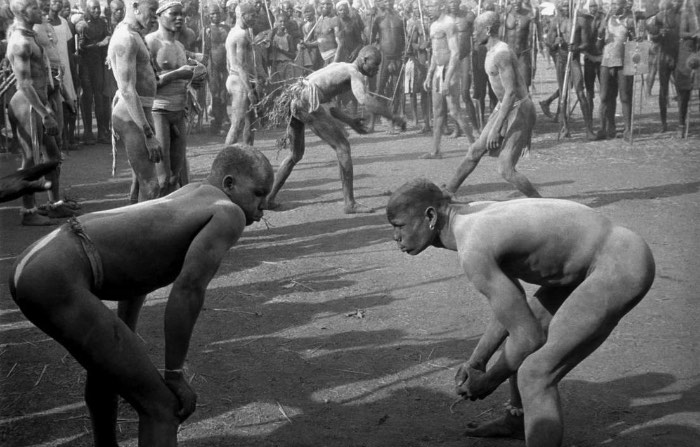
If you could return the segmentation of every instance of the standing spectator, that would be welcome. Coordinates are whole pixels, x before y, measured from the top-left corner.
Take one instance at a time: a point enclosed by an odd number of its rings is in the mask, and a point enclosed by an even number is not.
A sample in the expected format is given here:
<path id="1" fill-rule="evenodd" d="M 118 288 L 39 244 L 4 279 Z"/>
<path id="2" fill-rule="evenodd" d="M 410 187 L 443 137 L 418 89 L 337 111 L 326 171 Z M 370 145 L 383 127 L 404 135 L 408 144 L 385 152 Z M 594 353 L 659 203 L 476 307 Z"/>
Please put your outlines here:
<path id="1" fill-rule="evenodd" d="M 106 65 L 104 75 L 104 88 L 103 92 L 104 96 L 104 110 L 106 114 L 105 122 L 109 123 L 111 119 L 111 104 L 117 90 L 117 86 L 114 74 L 109 64 Z M 109 5 L 110 17 L 108 25 L 109 25 L 109 34 L 111 35 L 116 27 L 124 18 L 124 3 L 120 0 L 112 0 Z"/>
<path id="2" fill-rule="evenodd" d="M 600 69 L 602 58 L 602 46 L 598 44 L 598 33 L 605 18 L 605 14 L 599 6 L 596 0 L 590 0 L 589 5 L 589 15 L 586 20 L 586 41 L 587 45 L 584 54 L 584 83 L 586 91 L 586 97 L 588 101 L 591 115 L 593 115 L 594 106 L 595 84 L 596 78 L 600 83 Z"/>
<path id="3" fill-rule="evenodd" d="M 273 36 L 271 43 L 272 59 L 272 71 L 273 75 L 272 82 L 279 81 L 286 84 L 292 81 L 294 73 L 293 61 L 296 56 L 296 48 L 293 37 L 288 31 L 286 27 L 288 22 L 283 12 L 279 11 L 275 18 L 275 25 L 276 31 Z"/>
<path id="4" fill-rule="evenodd" d="M 209 85 L 212 97 L 211 112 L 213 119 L 210 125 L 210 130 L 212 134 L 218 134 L 222 126 L 227 119 L 227 113 L 226 109 L 228 101 L 227 91 L 225 87 L 226 81 L 228 75 L 227 71 L 225 42 L 230 30 L 229 26 L 222 22 L 221 10 L 218 5 L 212 5 L 209 10 L 210 24 L 205 30 L 204 55 L 208 61 Z"/>
<path id="5" fill-rule="evenodd" d="M 301 27 L 303 38 L 297 45 L 297 56 L 295 62 L 298 70 L 294 77 L 304 77 L 320 67 L 320 54 L 317 47 L 308 45 L 305 43 L 316 41 L 315 32 L 316 19 L 314 6 L 310 4 L 306 4 L 302 11 L 304 23 Z"/>
<path id="6" fill-rule="evenodd" d="M 88 0 L 83 20 L 76 25 L 76 30 L 79 37 L 79 73 L 82 92 L 81 101 L 83 124 L 84 128 L 83 135 L 83 143 L 87 145 L 96 144 L 92 128 L 93 104 L 97 125 L 97 142 L 107 144 L 111 143 L 108 137 L 109 122 L 106 120 L 104 94 L 103 96 L 106 55 L 110 37 L 107 21 L 100 17 L 100 4 L 98 0 Z"/>
<path id="7" fill-rule="evenodd" d="M 56 45 L 61 66 L 61 72 L 62 80 L 61 85 L 63 96 L 63 104 L 58 105 L 63 113 L 62 128 L 62 146 L 65 150 L 70 147 L 73 138 L 68 125 L 69 120 L 68 117 L 71 116 L 74 123 L 77 110 L 77 97 L 74 85 L 71 68 L 71 62 L 68 55 L 73 52 L 74 47 L 73 40 L 73 34 L 68 21 L 59 15 L 63 7 L 63 0 L 51 0 L 48 15 L 48 22 L 52 25 L 57 40 Z"/>

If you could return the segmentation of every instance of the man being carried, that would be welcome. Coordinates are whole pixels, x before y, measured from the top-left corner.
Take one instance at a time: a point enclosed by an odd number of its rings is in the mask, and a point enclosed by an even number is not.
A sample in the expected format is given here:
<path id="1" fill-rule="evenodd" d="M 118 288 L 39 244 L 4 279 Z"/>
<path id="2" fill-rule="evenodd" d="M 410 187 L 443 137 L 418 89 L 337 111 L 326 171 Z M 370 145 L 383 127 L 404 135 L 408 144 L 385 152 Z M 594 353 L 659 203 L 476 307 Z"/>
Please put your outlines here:
<path id="1" fill-rule="evenodd" d="M 433 150 L 420 158 L 427 159 L 443 158 L 440 152 L 440 144 L 447 111 L 456 122 L 459 129 L 457 135 L 464 131 L 470 144 L 474 142 L 472 130 L 467 123 L 460 107 L 460 58 L 461 50 L 458 30 L 454 20 L 450 17 L 443 13 L 445 8 L 444 0 L 429 0 L 427 4 L 428 14 L 433 22 L 430 26 L 430 35 L 432 46 L 432 56 L 424 87 L 427 90 L 432 92 L 433 119 Z"/>
<path id="2" fill-rule="evenodd" d="M 359 204 L 355 201 L 353 189 L 353 167 L 347 134 L 341 123 L 347 124 L 360 134 L 367 133 L 362 119 L 350 117 L 335 107 L 327 111 L 322 104 L 330 102 L 334 97 L 351 90 L 360 105 L 364 105 L 369 112 L 384 116 L 405 129 L 405 121 L 401 117 L 391 114 L 387 106 L 369 94 L 365 86 L 365 77 L 371 77 L 375 75 L 381 62 L 381 53 L 374 46 L 365 46 L 360 52 L 354 63 L 340 62 L 316 71 L 297 83 L 289 86 L 275 102 L 275 108 L 272 113 L 273 121 L 280 123 L 289 123 L 287 133 L 291 151 L 281 164 L 276 174 L 274 184 L 268 199 L 268 209 L 275 209 L 278 205 L 274 200 L 296 164 L 302 159 L 305 149 L 305 141 L 304 132 L 307 125 L 318 136 L 335 150 L 338 160 L 346 214 L 373 212 L 373 210 Z"/>
<path id="3" fill-rule="evenodd" d="M 370 39 L 371 43 L 376 42 L 381 52 L 382 58 L 376 82 L 376 92 L 380 95 L 391 99 L 393 107 L 393 112 L 403 114 L 403 91 L 401 70 L 405 48 L 405 35 L 403 19 L 394 11 L 394 0 L 377 0 L 377 6 L 379 13 L 373 24 Z M 375 117 L 370 114 L 369 123 L 369 131 L 374 132 Z M 390 132 L 394 133 L 394 129 L 392 124 Z M 398 93 L 396 98 L 394 93 Z"/>
<path id="4" fill-rule="evenodd" d="M 116 27 L 108 48 L 108 61 L 114 74 L 118 89 L 113 104 L 112 116 L 113 138 L 113 156 L 115 157 L 119 145 L 124 145 L 138 188 L 132 187 L 130 198 L 131 203 L 152 199 L 159 196 L 159 185 L 155 166 L 162 158 L 161 146 L 154 132 L 152 109 L 157 86 L 155 73 L 143 35 L 156 24 L 158 4 L 157 0 L 142 0 L 127 5 L 125 19 Z"/>
<path id="5" fill-rule="evenodd" d="M 499 101 L 476 142 L 471 145 L 465 157 L 446 187 L 453 194 L 476 167 L 482 157 L 488 152 L 490 156 L 498 157 L 498 172 L 527 197 L 541 197 L 529 180 L 514 168 L 524 151 L 530 150 L 532 131 L 535 126 L 536 113 L 523 78 L 518 68 L 517 56 L 507 45 L 498 38 L 499 18 L 497 13 L 489 11 L 478 16 L 475 23 L 475 44 L 486 44 L 488 50 L 485 61 L 485 70 Z"/>
<path id="6" fill-rule="evenodd" d="M 483 399 L 493 393 L 505 380 L 510 380 L 510 396 L 505 415 L 491 422 L 470 427 L 465 435 L 479 437 L 524 437 L 529 447 L 553 447 L 562 445 L 563 419 L 558 384 L 567 374 L 601 345 L 624 316 L 639 303 L 651 287 L 655 273 L 655 263 L 649 247 L 639 235 L 618 225 L 584 205 L 569 201 L 553 199 L 523 199 L 501 202 L 456 203 L 438 187 L 426 180 L 418 179 L 404 185 L 392 195 L 387 206 L 387 218 L 394 228 L 394 239 L 403 252 L 415 256 L 431 245 L 457 252 L 460 264 L 476 289 L 485 296 L 493 312 L 493 317 L 469 359 L 458 368 L 455 379 L 457 393 L 465 399 Z M 538 286 L 534 297 L 526 297 L 521 281 Z M 501 354 L 487 369 L 490 360 L 503 343 Z"/>
<path id="7" fill-rule="evenodd" d="M 159 24 L 158 30 L 147 35 L 145 40 L 158 77 L 157 81 L 158 85 L 153 105 L 153 114 L 156 137 L 162 146 L 162 158 L 156 167 L 161 197 L 167 195 L 184 183 L 181 175 L 186 168 L 186 154 L 187 136 L 186 121 L 187 90 L 189 82 L 203 82 L 203 77 L 194 78 L 197 66 L 188 64 L 188 59 L 183 44 L 176 39 L 176 35 L 184 23 L 183 6 L 179 0 L 161 0 L 157 13 Z"/>
<path id="8" fill-rule="evenodd" d="M 228 76 L 226 83 L 226 88 L 231 98 L 231 125 L 225 140 L 226 145 L 237 143 L 242 133 L 244 143 L 252 146 L 254 136 L 251 127 L 255 119 L 253 107 L 258 101 L 256 89 L 262 87 L 257 74 L 264 75 L 262 61 L 258 60 L 252 46 L 253 35 L 250 27 L 255 19 L 256 12 L 253 5 L 243 2 L 237 8 L 237 21 L 225 41 Z"/>
<path id="9" fill-rule="evenodd" d="M 37 44 L 36 33 L 32 27 L 43 22 L 36 0 L 14 0 L 9 4 L 15 19 L 8 40 L 6 56 L 10 63 L 16 79 L 17 90 L 9 101 L 8 108 L 10 122 L 16 130 L 22 152 L 22 169 L 28 169 L 38 163 L 42 146 L 48 162 L 60 162 L 60 151 L 54 137 L 59 131 L 56 116 L 49 101 L 48 90 L 50 80 L 46 57 L 41 47 Z M 34 194 L 23 195 L 23 207 L 20 211 L 23 225 L 37 226 L 52 225 L 50 217 L 61 218 L 72 216 L 76 213 L 59 199 L 60 190 L 59 186 L 60 164 L 46 176 L 46 180 L 52 184 L 49 193 L 48 217 L 40 214 L 36 206 Z"/>
<path id="10" fill-rule="evenodd" d="M 176 445 L 178 426 L 194 412 L 197 398 L 183 371 L 193 329 L 202 307 L 207 286 L 230 248 L 237 242 L 245 227 L 262 218 L 262 203 L 271 186 L 273 173 L 268 160 L 258 150 L 227 147 L 216 156 L 209 177 L 203 182 L 190 184 L 164 198 L 74 218 L 25 250 L 17 259 L 10 277 L 10 292 L 17 305 L 27 318 L 65 347 L 86 370 L 85 399 L 92 423 L 95 446 L 117 446 L 116 434 L 118 394 L 139 412 L 139 447 L 170 447 Z M 165 352 L 162 377 L 135 331 L 140 309 L 146 294 L 172 284 L 164 316 Z M 117 315 L 103 304 L 105 300 L 120 302 Z"/>

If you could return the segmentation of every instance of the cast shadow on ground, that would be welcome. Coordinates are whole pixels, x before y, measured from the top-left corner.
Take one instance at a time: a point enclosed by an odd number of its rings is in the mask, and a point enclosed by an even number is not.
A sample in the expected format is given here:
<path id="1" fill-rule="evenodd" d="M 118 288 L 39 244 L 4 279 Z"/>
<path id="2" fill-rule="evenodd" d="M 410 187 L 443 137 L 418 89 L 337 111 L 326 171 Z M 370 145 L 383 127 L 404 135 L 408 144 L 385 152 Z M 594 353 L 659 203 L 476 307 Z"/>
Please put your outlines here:
<path id="1" fill-rule="evenodd" d="M 591 191 L 561 198 L 582 202 L 593 208 L 609 205 L 620 201 L 631 200 L 647 200 L 672 197 L 689 194 L 697 193 L 700 189 L 700 180 L 699 182 L 677 183 L 639 188 L 612 190 L 601 190 Z"/>
<path id="2" fill-rule="evenodd" d="M 467 199 L 462 196 L 474 195 L 482 195 L 497 192 L 507 191 L 518 192 L 511 184 L 503 180 L 502 182 L 494 183 L 467 184 L 460 187 L 455 194 L 460 199 Z M 539 183 L 533 184 L 538 190 L 544 187 L 550 187 L 575 183 L 573 180 L 561 180 L 549 182 Z M 523 196 L 517 198 L 525 198 Z"/>

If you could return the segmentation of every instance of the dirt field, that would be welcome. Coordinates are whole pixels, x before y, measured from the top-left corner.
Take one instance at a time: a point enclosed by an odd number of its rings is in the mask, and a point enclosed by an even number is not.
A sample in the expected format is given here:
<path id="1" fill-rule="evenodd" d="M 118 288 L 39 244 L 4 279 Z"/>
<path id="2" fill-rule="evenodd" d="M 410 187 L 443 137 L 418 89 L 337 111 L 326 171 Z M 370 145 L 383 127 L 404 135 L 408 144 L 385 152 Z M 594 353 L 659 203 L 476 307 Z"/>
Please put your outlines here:
<path id="1" fill-rule="evenodd" d="M 466 139 L 444 140 L 444 160 L 418 160 L 431 141 L 412 130 L 395 137 L 381 131 L 367 136 L 352 136 L 356 196 L 361 203 L 377 208 L 376 214 L 344 216 L 336 161 L 331 150 L 309 134 L 306 158 L 297 166 L 279 197 L 284 209 L 268 213 L 269 228 L 262 222 L 249 227 L 238 245 L 231 250 L 210 286 L 192 341 L 188 361 L 189 376 L 200 397 L 196 413 L 182 426 L 179 436 L 181 446 L 523 446 L 523 441 L 469 439 L 461 435 L 468 422 L 486 420 L 500 413 L 508 394 L 505 386 L 484 401 L 454 404 L 453 381 L 456 366 L 471 353 L 489 318 L 487 303 L 463 278 L 454 253 L 431 248 L 416 258 L 397 251 L 383 209 L 390 191 L 417 175 L 445 183 L 466 150 Z M 533 150 L 518 166 L 545 196 L 581 201 L 642 235 L 650 244 L 657 262 L 657 278 L 647 297 L 623 320 L 606 343 L 561 383 L 568 446 L 697 446 L 700 433 L 700 368 L 698 291 L 692 282 L 700 268 L 700 145 L 697 103 L 693 107 L 695 127 L 686 142 L 658 132 L 656 95 L 644 103 L 644 114 L 636 116 L 639 132 L 633 147 L 619 139 L 595 144 L 584 142 L 580 112 L 573 119 L 574 137 L 558 144 L 555 126 L 540 115 Z M 90 424 L 82 398 L 85 373 L 63 348 L 34 327 L 17 310 L 4 280 L 0 290 L 0 446 L 91 446 Z M 111 148 L 97 145 L 71 152 L 61 175 L 70 196 L 80 200 L 87 212 L 125 205 L 130 177 L 124 154 L 120 154 L 117 177 L 110 178 Z M 17 201 L 0 205 L 0 277 L 6 278 L 15 256 L 51 228 L 20 228 Z M 519 194 L 497 174 L 494 160 L 485 158 L 458 193 L 472 200 L 518 198 Z M 162 316 L 168 288 L 149 295 L 138 330 L 156 366 L 163 366 Z M 193 134 L 189 150 L 193 178 L 203 177 L 223 139 Z M 122 446 L 136 446 L 136 413 L 123 404 L 119 423 Z M 277 167 L 285 154 L 273 146 L 278 133 L 260 133 L 257 144 Z M 553 83 L 539 80 L 535 101 L 554 89 Z M 0 171 L 7 172 L 18 166 L 15 156 L 3 156 Z M 552 70 L 542 68 L 541 79 L 553 78 Z M 670 121 L 678 116 L 672 103 Z"/>

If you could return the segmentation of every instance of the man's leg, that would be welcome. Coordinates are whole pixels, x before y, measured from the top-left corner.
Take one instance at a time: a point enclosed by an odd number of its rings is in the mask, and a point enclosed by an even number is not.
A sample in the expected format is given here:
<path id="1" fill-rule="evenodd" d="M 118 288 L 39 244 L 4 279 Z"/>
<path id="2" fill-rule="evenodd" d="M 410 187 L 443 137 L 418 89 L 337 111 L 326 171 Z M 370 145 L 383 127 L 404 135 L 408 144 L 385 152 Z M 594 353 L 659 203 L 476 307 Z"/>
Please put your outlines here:
<path id="1" fill-rule="evenodd" d="M 464 101 L 466 114 L 472 128 L 478 132 L 479 128 L 476 111 L 471 95 L 472 73 L 472 57 L 470 53 L 463 59 L 462 66 L 462 76 L 461 89 L 462 97 Z"/>
<path id="2" fill-rule="evenodd" d="M 570 371 L 599 347 L 607 338 L 623 316 L 637 304 L 650 288 L 654 275 L 654 263 L 648 248 L 635 234 L 634 237 L 617 237 L 614 242 L 607 243 L 598 256 L 595 269 L 566 299 L 552 319 L 545 345 L 525 359 L 518 371 L 518 386 L 522 395 L 525 424 L 526 441 L 529 446 L 561 446 L 563 434 L 562 415 L 558 384 Z"/>
<path id="3" fill-rule="evenodd" d="M 608 67 L 601 67 L 600 84 L 600 101 L 599 112 L 601 127 L 597 134 L 597 140 L 603 140 L 609 138 L 614 138 L 615 133 L 614 120 L 614 112 L 617 93 L 616 84 L 616 80 L 611 71 L 612 69 Z"/>
<path id="4" fill-rule="evenodd" d="M 16 132 L 17 139 L 21 150 L 22 161 L 21 168 L 26 169 L 35 166 L 37 160 L 35 160 L 34 141 L 38 140 L 34 135 L 42 131 L 41 121 L 39 117 L 31 112 L 31 108 L 28 101 L 25 96 L 21 91 L 17 91 L 12 97 L 8 105 L 8 117 L 13 128 Z M 23 208 L 21 209 L 22 221 L 22 225 L 33 226 L 47 226 L 53 224 L 49 218 L 38 213 L 34 193 L 22 196 Z M 53 175 L 53 173 L 45 177 L 49 182 Z"/>
<path id="5" fill-rule="evenodd" d="M 433 76 L 431 87 L 433 112 L 433 146 L 432 151 L 421 156 L 422 159 L 431 159 L 442 158 L 440 151 L 440 144 L 447 113 L 444 96 L 440 92 L 440 84 L 442 81 L 442 76 L 438 69 Z"/>
<path id="6" fill-rule="evenodd" d="M 572 61 L 571 68 L 571 76 L 579 104 L 584 120 L 586 131 L 586 138 L 588 141 L 592 141 L 596 139 L 596 135 L 593 131 L 592 113 L 589 107 L 589 102 L 584 89 L 584 79 L 582 67 L 579 61 Z"/>
<path id="7" fill-rule="evenodd" d="M 156 172 L 155 164 L 149 160 L 143 130 L 131 120 L 131 117 L 123 101 L 117 101 L 114 107 L 112 118 L 113 129 L 126 149 L 127 156 L 132 169 L 138 182 L 138 202 L 158 198 L 160 189 Z M 146 114 L 147 119 L 152 122 L 152 115 L 150 111 L 144 110 Z"/>
<path id="8" fill-rule="evenodd" d="M 267 198 L 267 209 L 274 209 L 280 206 L 275 201 L 277 194 L 288 178 L 294 167 L 303 157 L 305 150 L 305 124 L 292 116 L 290 123 L 288 133 L 288 143 L 290 146 L 290 153 L 282 162 L 276 173 L 272 189 Z"/>
<path id="9" fill-rule="evenodd" d="M 159 187 L 159 197 L 163 197 L 171 192 L 170 188 L 171 168 L 171 132 L 170 127 L 169 112 L 162 110 L 158 110 L 153 112 L 154 129 L 155 135 L 161 144 L 162 150 L 162 157 L 160 162 L 155 164 L 156 173 Z"/>
<path id="10" fill-rule="evenodd" d="M 668 131 L 667 116 L 668 96 L 670 76 L 673 70 L 673 67 L 669 67 L 666 61 L 660 61 L 658 65 L 659 87 L 659 93 L 658 100 L 661 124 L 662 124 L 662 132 Z"/>
<path id="11" fill-rule="evenodd" d="M 452 193 L 456 193 L 458 189 L 461 185 L 476 167 L 487 150 L 486 143 L 487 138 L 494 121 L 495 121 L 494 114 L 492 116 L 489 120 L 476 141 L 470 146 L 466 155 L 458 167 L 456 172 L 446 186 L 447 190 Z"/>
<path id="12" fill-rule="evenodd" d="M 592 117 L 594 109 L 595 85 L 595 80 L 596 76 L 595 67 L 595 63 L 587 58 L 584 58 L 584 84 L 586 92 L 586 96 L 588 103 L 588 107 Z"/>
<path id="13" fill-rule="evenodd" d="M 461 108 L 460 103 L 461 94 L 460 93 L 460 84 L 459 79 L 452 78 L 456 81 L 450 86 L 448 96 L 446 99 L 448 108 L 450 115 L 456 122 L 463 134 L 465 134 L 470 144 L 474 142 L 473 129 L 470 123 L 468 123 Z M 461 73 L 456 71 L 455 77 L 461 77 Z"/>
<path id="14" fill-rule="evenodd" d="M 90 291 L 91 269 L 83 257 L 79 243 L 60 233 L 47 246 L 35 253 L 31 264 L 26 265 L 15 284 L 13 296 L 18 306 L 30 321 L 65 347 L 88 372 L 88 394 L 86 400 L 91 414 L 99 417 L 94 421 L 96 447 L 116 446 L 113 421 L 116 416 L 113 395 L 118 391 L 139 413 L 139 446 L 175 446 L 178 421 L 176 414 L 179 404 L 174 394 L 168 389 L 137 336 Z M 98 383 L 112 392 L 96 391 Z M 55 262 L 59 254 L 63 262 Z M 103 396 L 107 401 L 98 401 Z"/>
<path id="15" fill-rule="evenodd" d="M 382 58 L 378 72 L 376 76 L 376 88 L 375 92 L 380 95 L 390 97 L 384 93 L 390 76 L 388 70 L 389 61 L 387 60 L 386 55 L 382 54 Z M 378 118 L 374 113 L 370 113 L 368 123 L 368 129 L 370 133 L 374 132 L 375 125 Z"/>
<path id="16" fill-rule="evenodd" d="M 526 196 L 532 198 L 539 198 L 541 196 L 525 175 L 517 171 L 515 166 L 520 158 L 526 144 L 529 144 L 529 136 L 531 131 L 525 127 L 529 125 L 529 122 L 513 123 L 514 129 L 509 130 L 503 142 L 503 146 L 498 158 L 497 165 L 499 174 L 507 181 L 513 185 Z"/>
<path id="17" fill-rule="evenodd" d="M 186 130 L 187 126 L 186 114 L 184 110 L 183 111 L 173 112 L 174 116 L 171 123 L 170 157 L 171 171 L 171 178 L 170 182 L 171 188 L 171 192 L 189 183 L 189 175 L 186 156 L 187 138 L 187 134 Z"/>
<path id="18" fill-rule="evenodd" d="M 96 141 L 92 129 L 93 98 L 94 94 L 90 76 L 91 66 L 90 62 L 81 60 L 80 69 L 80 81 L 82 90 L 81 99 L 81 110 L 83 125 L 83 135 L 82 139 L 83 143 L 88 145 L 95 144 Z"/>
<path id="19" fill-rule="evenodd" d="M 338 160 L 340 177 L 345 205 L 344 210 L 345 214 L 368 213 L 374 212 L 371 208 L 361 205 L 356 202 L 354 197 L 353 180 L 354 179 L 350 145 L 341 123 L 328 114 L 322 107 L 310 114 L 310 118 L 307 123 L 309 127 L 313 132 L 334 149 Z"/>
<path id="20" fill-rule="evenodd" d="M 632 128 L 631 128 L 633 92 L 634 84 L 634 77 L 624 75 L 622 67 L 619 67 L 617 77 L 618 77 L 619 93 L 624 123 L 624 127 L 623 138 L 628 141 L 631 141 L 631 136 Z"/>
<path id="21" fill-rule="evenodd" d="M 91 83 L 94 96 L 94 105 L 97 128 L 97 139 L 100 144 L 110 144 L 109 131 L 109 123 L 106 119 L 106 111 L 105 106 L 107 102 L 103 93 L 104 91 L 104 74 L 105 68 L 104 63 L 96 63 L 91 74 Z"/>
<path id="22" fill-rule="evenodd" d="M 237 143 L 245 124 L 249 103 L 247 96 L 242 85 L 242 81 L 236 76 L 229 76 L 227 83 L 227 88 L 230 94 L 232 107 L 231 116 L 231 125 L 225 140 L 225 144 L 229 145 Z"/>

